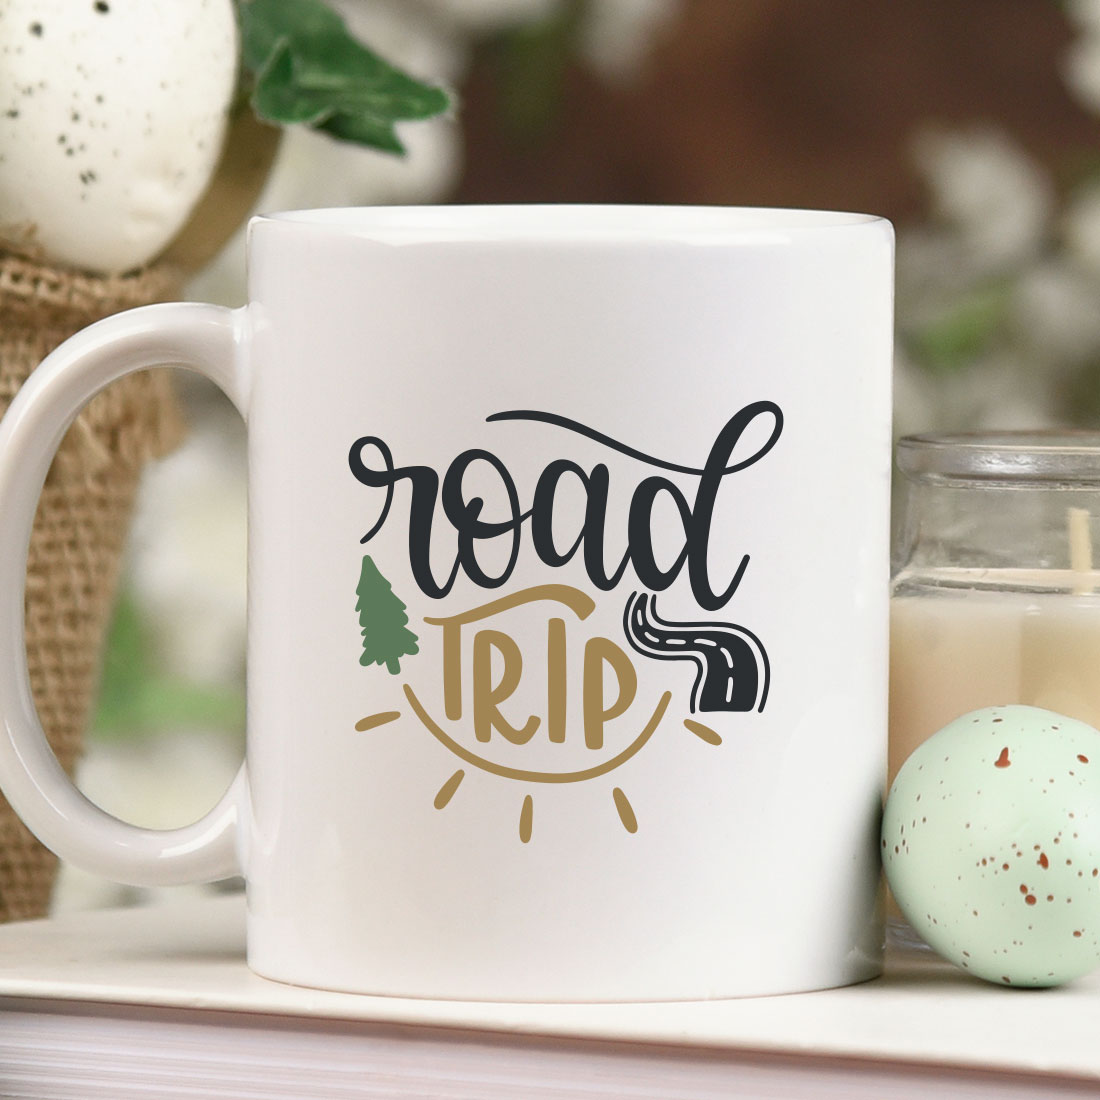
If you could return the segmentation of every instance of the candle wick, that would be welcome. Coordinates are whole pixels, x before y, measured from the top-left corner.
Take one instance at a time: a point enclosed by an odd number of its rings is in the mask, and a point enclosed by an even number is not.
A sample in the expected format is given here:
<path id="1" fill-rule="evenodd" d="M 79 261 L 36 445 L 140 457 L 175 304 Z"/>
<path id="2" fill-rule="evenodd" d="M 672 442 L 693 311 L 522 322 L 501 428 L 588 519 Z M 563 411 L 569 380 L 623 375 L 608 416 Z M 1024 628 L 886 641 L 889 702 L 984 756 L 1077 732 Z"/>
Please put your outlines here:
<path id="1" fill-rule="evenodd" d="M 1067 522 L 1071 572 L 1077 575 L 1072 590 L 1074 594 L 1087 594 L 1095 590 L 1091 580 L 1093 564 L 1092 542 L 1089 523 L 1090 517 L 1087 509 L 1072 507 L 1067 509 Z"/>

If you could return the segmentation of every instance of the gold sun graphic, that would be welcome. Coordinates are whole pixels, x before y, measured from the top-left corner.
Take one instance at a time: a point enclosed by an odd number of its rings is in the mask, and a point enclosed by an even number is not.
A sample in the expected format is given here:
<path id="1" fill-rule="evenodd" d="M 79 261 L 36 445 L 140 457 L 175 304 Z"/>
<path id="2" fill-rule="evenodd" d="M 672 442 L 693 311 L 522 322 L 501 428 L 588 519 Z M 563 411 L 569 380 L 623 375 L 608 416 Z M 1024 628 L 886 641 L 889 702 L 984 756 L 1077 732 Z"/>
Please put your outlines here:
<path id="1" fill-rule="evenodd" d="M 664 715 L 671 698 L 671 692 L 664 692 L 649 720 L 637 738 L 617 755 L 600 764 L 587 769 L 569 772 L 533 772 L 500 765 L 479 756 L 452 739 L 431 719 L 411 688 L 406 683 L 404 691 L 414 714 L 429 732 L 455 755 L 474 767 L 492 774 L 529 783 L 570 783 L 594 778 L 611 772 L 636 754 L 652 736 Z M 636 815 L 628 797 L 621 787 L 612 788 L 612 799 L 621 824 L 628 833 L 635 834 L 639 827 Z M 436 793 L 433 803 L 436 810 L 444 810 L 454 797 L 466 775 L 466 769 L 460 767 L 450 775 Z M 534 821 L 534 799 L 532 794 L 526 793 L 521 804 L 518 828 L 520 840 L 525 844 L 531 841 Z M 722 738 L 715 730 L 693 719 L 683 719 L 683 727 L 708 745 L 721 746 Z M 355 730 L 362 732 L 381 727 L 401 717 L 401 711 L 385 711 L 364 717 L 355 724 Z"/>

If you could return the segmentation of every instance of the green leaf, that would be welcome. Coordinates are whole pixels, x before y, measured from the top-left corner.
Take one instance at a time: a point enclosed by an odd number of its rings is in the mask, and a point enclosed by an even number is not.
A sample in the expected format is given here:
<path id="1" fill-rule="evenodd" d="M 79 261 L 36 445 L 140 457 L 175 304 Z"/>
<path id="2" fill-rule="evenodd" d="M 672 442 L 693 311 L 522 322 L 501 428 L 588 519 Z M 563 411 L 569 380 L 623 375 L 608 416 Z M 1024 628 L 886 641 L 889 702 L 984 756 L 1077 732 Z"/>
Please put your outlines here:
<path id="1" fill-rule="evenodd" d="M 394 128 L 397 121 L 429 119 L 448 110 L 451 98 L 440 88 L 422 82 L 394 67 L 351 36 L 341 17 L 318 0 L 239 0 L 243 65 L 253 81 L 251 104 L 262 120 L 279 125 L 303 125 L 329 133 L 332 137 L 395 153 L 406 151 Z"/>
<path id="2" fill-rule="evenodd" d="M 242 36 L 242 61 L 246 68 L 254 72 L 261 70 L 281 39 L 297 38 L 314 41 L 319 37 L 346 33 L 344 23 L 340 16 L 318 0 L 241 0 L 239 11 Z"/>
<path id="3" fill-rule="evenodd" d="M 505 31 L 499 38 L 496 45 L 499 98 L 502 121 L 513 136 L 532 141 L 542 140 L 550 132 L 563 106 L 567 77 L 587 15 L 587 0 L 568 0 L 543 18 Z"/>
<path id="4" fill-rule="evenodd" d="M 243 730 L 245 706 L 243 692 L 225 688 L 204 687 L 164 673 L 152 658 L 147 630 L 131 598 L 124 593 L 116 607 L 108 638 L 97 706 L 91 726 L 93 736 L 100 741 L 139 737 L 160 731 L 189 726 L 204 726 L 231 731 Z"/>
<path id="5" fill-rule="evenodd" d="M 903 334 L 907 349 L 921 365 L 932 373 L 947 374 L 963 370 L 989 348 L 1002 329 L 1010 311 L 1011 301 L 1011 287 L 1007 282 L 999 281 L 972 289 L 940 316 L 920 329 Z"/>

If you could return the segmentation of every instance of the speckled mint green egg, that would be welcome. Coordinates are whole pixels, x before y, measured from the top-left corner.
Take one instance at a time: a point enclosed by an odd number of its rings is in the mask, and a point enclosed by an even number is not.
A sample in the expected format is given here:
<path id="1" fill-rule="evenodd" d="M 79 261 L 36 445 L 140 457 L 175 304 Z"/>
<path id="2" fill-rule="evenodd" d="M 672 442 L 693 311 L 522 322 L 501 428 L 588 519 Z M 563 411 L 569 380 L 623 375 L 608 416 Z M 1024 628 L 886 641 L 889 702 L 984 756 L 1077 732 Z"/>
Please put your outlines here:
<path id="1" fill-rule="evenodd" d="M 1051 986 L 1074 979 L 1100 965 L 1100 732 L 1084 723 L 1038 708 L 1013 705 L 982 709 L 958 718 L 920 746 L 903 765 L 888 796 L 882 831 L 882 855 L 888 882 L 907 921 L 935 950 L 970 973 L 995 983 L 1016 986 Z"/>

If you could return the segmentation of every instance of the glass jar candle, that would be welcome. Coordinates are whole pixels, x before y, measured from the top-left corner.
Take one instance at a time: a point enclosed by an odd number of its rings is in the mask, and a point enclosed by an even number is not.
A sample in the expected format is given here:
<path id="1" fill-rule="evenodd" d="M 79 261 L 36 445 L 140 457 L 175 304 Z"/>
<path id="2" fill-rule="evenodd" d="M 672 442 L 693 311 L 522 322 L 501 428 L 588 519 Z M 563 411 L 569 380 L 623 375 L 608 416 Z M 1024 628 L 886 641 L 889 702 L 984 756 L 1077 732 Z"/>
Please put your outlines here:
<path id="1" fill-rule="evenodd" d="M 916 746 L 956 717 L 976 708 L 1013 702 L 1039 706 L 1100 726 L 1100 574 L 1093 565 L 1094 544 L 1100 561 L 1100 434 L 1062 431 L 914 436 L 900 440 L 896 457 L 905 481 L 904 511 L 892 580 L 889 738 L 889 782 Z"/>

